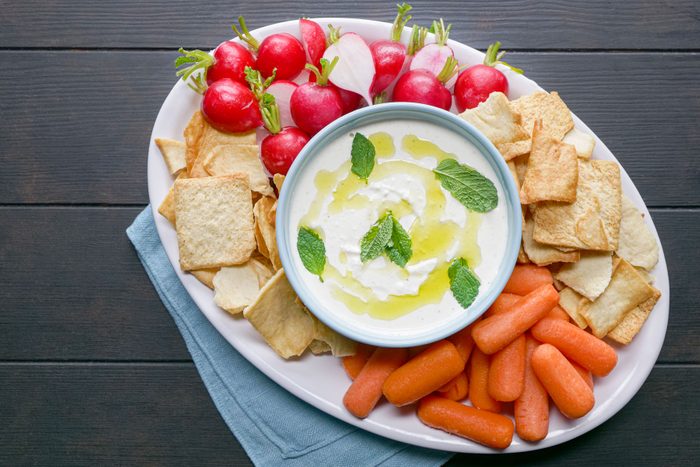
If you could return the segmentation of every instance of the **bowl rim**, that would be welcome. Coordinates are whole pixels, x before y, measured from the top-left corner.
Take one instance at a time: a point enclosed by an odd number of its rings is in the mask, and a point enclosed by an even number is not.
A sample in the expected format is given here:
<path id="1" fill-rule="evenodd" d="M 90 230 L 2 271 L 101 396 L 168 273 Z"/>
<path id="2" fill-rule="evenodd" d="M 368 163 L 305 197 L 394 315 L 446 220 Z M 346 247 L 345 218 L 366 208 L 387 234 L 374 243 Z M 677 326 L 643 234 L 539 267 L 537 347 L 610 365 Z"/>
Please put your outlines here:
<path id="1" fill-rule="evenodd" d="M 300 299 L 319 320 L 337 332 L 353 340 L 367 344 L 384 347 L 410 347 L 432 343 L 449 336 L 471 324 L 485 312 L 502 291 L 516 262 L 520 246 L 522 233 L 522 214 L 518 189 L 505 160 L 489 139 L 474 126 L 451 112 L 425 104 L 404 102 L 392 102 L 358 109 L 335 120 L 313 136 L 298 155 L 286 175 L 283 187 L 279 194 L 276 216 L 276 238 L 281 262 L 288 280 Z M 400 335 L 382 336 L 375 333 L 363 333 L 347 327 L 314 296 L 299 272 L 292 257 L 295 243 L 288 233 L 289 229 L 291 195 L 303 170 L 324 145 L 345 133 L 365 124 L 374 123 L 391 118 L 398 114 L 397 118 L 447 124 L 448 129 L 462 136 L 476 148 L 491 166 L 502 189 L 507 206 L 506 217 L 508 231 L 505 251 L 494 280 L 488 290 L 455 319 L 446 322 L 419 335 L 407 338 Z"/>

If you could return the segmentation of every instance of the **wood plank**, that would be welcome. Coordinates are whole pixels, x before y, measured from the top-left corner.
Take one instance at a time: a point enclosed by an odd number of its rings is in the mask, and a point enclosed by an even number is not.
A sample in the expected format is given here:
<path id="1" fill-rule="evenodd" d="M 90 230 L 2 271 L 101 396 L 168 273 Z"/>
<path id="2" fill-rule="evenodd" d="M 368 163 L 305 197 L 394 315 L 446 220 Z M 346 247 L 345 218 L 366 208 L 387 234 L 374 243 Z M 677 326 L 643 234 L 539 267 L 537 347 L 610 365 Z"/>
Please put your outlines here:
<path id="1" fill-rule="evenodd" d="M 0 296 L 3 310 L 0 314 L 0 360 L 180 360 L 190 358 L 174 324 L 155 293 L 124 233 L 141 208 L 0 208 L 0 263 L 11 267 L 0 268 Z M 700 349 L 696 344 L 700 329 L 695 292 L 700 289 L 700 280 L 695 262 L 688 260 L 688 252 L 693 251 L 700 242 L 700 210 L 654 210 L 652 214 L 662 240 L 671 274 L 671 305 L 670 320 L 664 347 L 660 358 L 661 362 L 700 362 Z"/>
<path id="2" fill-rule="evenodd" d="M 192 365 L 146 365 L 84 364 L 32 365 L 0 365 L 0 399 L 4 402 L 0 415 L 0 437 L 3 441 L 0 463 L 4 465 L 99 465 L 116 463 L 134 465 L 247 465 L 248 459 L 216 411 Z M 532 453 L 503 456 L 457 455 L 449 465 L 620 465 L 695 465 L 700 449 L 691 428 L 696 421 L 697 401 L 700 396 L 700 367 L 657 367 L 635 398 L 613 418 L 597 429 L 564 445 Z"/>
<path id="3" fill-rule="evenodd" d="M 6 52 L 0 52 L 4 63 L 14 63 L 0 77 L 0 96 L 5 114 L 3 136 L 0 140 L 0 203 L 94 203 L 147 204 L 146 153 L 152 125 L 161 104 L 174 81 L 172 62 L 175 54 L 168 52 Z M 595 130 L 622 162 L 650 206 L 700 206 L 700 191 L 695 189 L 700 172 L 700 159 L 696 157 L 695 148 L 700 146 L 700 134 L 696 130 L 696 117 L 700 112 L 700 101 L 694 97 L 700 94 L 700 54 L 618 53 L 613 54 L 513 53 L 510 60 L 549 89 L 558 89 L 574 111 Z"/>
<path id="4" fill-rule="evenodd" d="M 237 15 L 245 15 L 251 28 L 304 16 L 321 17 L 359 17 L 391 22 L 395 14 L 394 3 L 363 0 L 351 2 L 287 2 L 279 0 L 260 2 L 230 2 L 215 0 L 194 4 L 190 2 L 158 0 L 143 3 L 136 0 L 119 0 L 107 3 L 86 1 L 50 2 L 32 0 L 25 2 L 0 2 L 4 15 L 3 27 L 0 31 L 0 43 L 4 47 L 141 47 L 213 46 L 232 35 L 230 24 Z M 583 49 L 620 48 L 687 49 L 700 47 L 700 15 L 697 3 L 692 0 L 661 2 L 650 0 L 615 2 L 597 0 L 585 2 L 508 0 L 499 1 L 497 6 L 486 0 L 469 2 L 468 8 L 458 1 L 413 1 L 415 22 L 424 25 L 441 16 L 454 24 L 452 37 L 484 48 L 496 38 L 511 48 L 578 48 Z"/>

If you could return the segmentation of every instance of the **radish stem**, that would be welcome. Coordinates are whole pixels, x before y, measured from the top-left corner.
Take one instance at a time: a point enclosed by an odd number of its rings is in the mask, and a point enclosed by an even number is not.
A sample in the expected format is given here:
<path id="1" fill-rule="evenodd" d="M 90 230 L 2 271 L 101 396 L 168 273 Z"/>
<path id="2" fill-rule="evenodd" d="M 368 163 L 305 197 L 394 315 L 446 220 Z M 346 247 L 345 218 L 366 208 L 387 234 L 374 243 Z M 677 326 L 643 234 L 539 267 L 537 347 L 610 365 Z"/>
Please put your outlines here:
<path id="1" fill-rule="evenodd" d="M 316 76 L 316 83 L 321 86 L 326 86 L 328 83 L 328 77 L 338 62 L 340 56 L 335 56 L 331 62 L 326 59 L 322 58 L 320 61 L 321 68 L 320 72 L 317 67 L 311 64 L 306 64 L 305 68 L 311 72 Z"/>
<path id="2" fill-rule="evenodd" d="M 245 73 L 245 78 L 257 100 L 261 100 L 265 91 L 270 85 L 274 81 L 277 69 L 275 67 L 271 76 L 264 80 L 263 79 L 261 74 L 259 71 L 247 66 L 244 71 Z"/>
<path id="3" fill-rule="evenodd" d="M 450 24 L 445 28 L 444 22 L 442 18 L 438 21 L 434 20 L 430 29 L 430 32 L 434 33 L 436 42 L 438 45 L 443 46 L 445 45 L 449 37 L 449 35 L 452 25 Z"/>
<path id="4" fill-rule="evenodd" d="M 497 42 L 490 44 L 486 52 L 484 61 L 484 65 L 494 67 L 498 64 L 505 66 L 515 72 L 519 74 L 523 74 L 523 70 L 515 67 L 501 60 L 501 58 L 505 55 L 505 51 L 499 51 L 501 44 L 498 40 Z"/>
<path id="5" fill-rule="evenodd" d="M 247 27 L 243 16 L 239 16 L 238 19 L 240 30 L 238 28 L 235 24 L 231 26 L 234 32 L 235 32 L 239 39 L 246 43 L 253 51 L 257 52 L 260 44 L 256 39 L 252 36 Z"/>
<path id="6" fill-rule="evenodd" d="M 265 128 L 272 134 L 278 134 L 281 130 L 280 115 L 279 108 L 273 95 L 268 93 L 264 93 L 261 98 L 259 104 Z"/>
<path id="7" fill-rule="evenodd" d="M 396 42 L 399 42 L 404 28 L 407 23 L 413 17 L 407 14 L 412 8 L 412 6 L 406 3 L 397 4 L 397 15 L 394 21 L 390 37 L 390 39 Z"/>
<path id="8" fill-rule="evenodd" d="M 425 41 L 428 33 L 428 29 L 424 27 L 420 27 L 416 25 L 413 25 L 410 39 L 408 44 L 407 51 L 407 55 L 413 56 L 425 45 Z"/>
<path id="9" fill-rule="evenodd" d="M 213 56 L 208 53 L 201 50 L 186 50 L 180 47 L 178 51 L 182 55 L 175 60 L 175 67 L 180 69 L 176 71 L 176 76 L 180 77 L 186 82 L 189 87 L 199 94 L 203 94 L 207 88 L 206 81 L 207 71 L 209 67 L 213 65 L 215 61 Z M 191 76 L 199 69 L 203 72 L 196 76 Z M 187 64 L 190 65 L 182 67 Z M 190 82 L 187 81 L 191 78 Z"/>

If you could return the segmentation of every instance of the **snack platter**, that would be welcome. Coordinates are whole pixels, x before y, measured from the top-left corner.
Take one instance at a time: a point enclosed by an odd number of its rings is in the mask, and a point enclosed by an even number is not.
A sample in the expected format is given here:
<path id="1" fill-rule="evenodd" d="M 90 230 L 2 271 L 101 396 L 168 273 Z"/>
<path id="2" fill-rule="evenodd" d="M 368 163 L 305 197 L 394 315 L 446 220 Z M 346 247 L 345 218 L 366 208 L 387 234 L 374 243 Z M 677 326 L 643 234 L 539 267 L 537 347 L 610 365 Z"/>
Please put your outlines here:
<path id="1" fill-rule="evenodd" d="M 199 108 L 201 96 L 191 91 L 183 81 L 178 81 L 164 102 L 154 125 L 148 160 L 148 183 L 150 200 L 159 234 L 167 254 L 181 281 L 203 313 L 222 335 L 250 362 L 292 394 L 339 419 L 376 434 L 414 445 L 449 451 L 475 453 L 517 452 L 534 450 L 556 445 L 576 437 L 596 427 L 614 415 L 636 394 L 653 367 L 663 344 L 668 319 L 669 301 L 668 275 L 663 251 L 651 218 L 638 191 L 622 167 L 620 171 L 622 192 L 644 216 L 644 221 L 659 245 L 657 265 L 648 273 L 653 277 L 653 284 L 661 293 L 661 297 L 639 333 L 628 346 L 615 346 L 618 363 L 611 375 L 595 380 L 595 407 L 582 418 L 571 420 L 563 416 L 553 406 L 550 411 L 549 432 L 546 438 L 536 443 L 523 442 L 516 435 L 508 448 L 496 450 L 421 424 L 411 408 L 398 408 L 386 403 L 381 404 L 365 419 L 356 418 L 347 411 L 342 400 L 349 381 L 338 358 L 328 355 L 315 356 L 308 352 L 296 359 L 284 360 L 277 355 L 246 320 L 226 313 L 214 303 L 213 292 L 193 276 L 181 271 L 177 235 L 169 221 L 157 212 L 174 181 L 155 143 L 155 138 L 169 138 L 179 140 L 193 113 Z M 368 42 L 389 37 L 392 24 L 365 20 L 337 18 L 313 19 L 324 28 L 329 24 L 359 34 Z M 537 84 L 523 76 L 504 70 L 510 83 L 508 98 L 512 100 L 542 90 Z M 483 62 L 483 53 L 452 40 L 448 42 L 460 64 L 474 64 Z M 592 159 L 616 161 L 613 155 L 586 125 L 572 113 L 575 128 L 595 137 Z M 273 33 L 285 32 L 298 36 L 298 24 L 296 20 L 263 27 L 251 33 L 261 39 Z M 401 39 L 407 43 L 409 32 L 406 28 Z"/>

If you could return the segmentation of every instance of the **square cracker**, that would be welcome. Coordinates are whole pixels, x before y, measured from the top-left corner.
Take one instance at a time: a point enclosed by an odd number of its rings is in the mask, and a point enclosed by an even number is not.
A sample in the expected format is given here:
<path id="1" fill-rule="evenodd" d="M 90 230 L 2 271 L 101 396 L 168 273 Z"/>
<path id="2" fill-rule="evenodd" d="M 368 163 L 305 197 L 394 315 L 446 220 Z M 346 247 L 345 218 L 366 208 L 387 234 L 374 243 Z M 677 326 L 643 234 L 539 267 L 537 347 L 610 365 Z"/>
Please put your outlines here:
<path id="1" fill-rule="evenodd" d="M 205 170 L 212 176 L 228 175 L 239 172 L 246 172 L 249 176 L 251 190 L 255 191 L 264 195 L 273 195 L 273 190 L 259 156 L 259 147 L 255 144 L 242 144 L 238 145 L 230 144 L 215 146 L 205 157 L 203 163 Z"/>
<path id="2" fill-rule="evenodd" d="M 205 168 L 205 162 L 217 146 L 249 146 L 253 145 L 257 146 L 256 141 L 256 135 L 254 131 L 243 133 L 227 133 L 219 131 L 210 125 L 205 121 L 203 131 L 196 150 L 196 157 L 190 169 L 190 177 L 205 177 L 210 175 Z M 246 170 L 239 170 L 240 173 Z"/>
<path id="3" fill-rule="evenodd" d="M 575 250 L 570 252 L 563 252 L 549 245 L 542 244 L 535 241 L 532 236 L 534 227 L 534 221 L 528 217 L 523 226 L 523 249 L 530 261 L 540 266 L 545 266 L 550 264 L 559 262 L 566 263 L 570 263 L 578 261 L 580 257 L 579 251 Z"/>
<path id="4" fill-rule="evenodd" d="M 563 143 L 546 133 L 542 123 L 539 119 L 533 128 L 532 145 L 527 168 L 520 192 L 520 196 L 522 204 L 529 204 L 544 201 L 558 201 L 570 203 L 576 201 L 576 189 L 578 181 L 578 158 L 574 147 Z"/>
<path id="5" fill-rule="evenodd" d="M 511 143 L 522 140 L 529 140 L 529 133 L 527 133 L 521 124 L 521 118 L 519 114 L 513 111 L 509 104 L 507 97 L 503 93 L 497 92 L 493 92 L 486 101 L 479 104 L 476 108 L 466 110 L 459 116 L 480 130 L 500 151 L 502 144 Z"/>
<path id="6" fill-rule="evenodd" d="M 534 213 L 535 225 L 533 237 L 538 242 L 561 247 L 609 251 L 614 251 L 618 246 L 621 216 L 621 193 L 620 168 L 616 162 L 596 160 L 587 161 L 579 160 L 578 180 L 576 201 L 570 204 L 550 201 L 539 203 Z"/>
<path id="7" fill-rule="evenodd" d="M 165 138 L 156 138 L 155 142 L 160 151 L 168 169 L 172 175 L 177 175 L 182 170 L 186 168 L 186 158 L 185 160 L 186 146 L 184 142 Z"/>
<path id="8" fill-rule="evenodd" d="M 654 290 L 636 270 L 633 266 L 624 260 L 620 260 L 615 268 L 609 284 L 603 293 L 592 303 L 583 307 L 580 312 L 587 322 L 596 337 L 603 338 L 621 322 L 629 312 L 654 295 Z"/>
<path id="9" fill-rule="evenodd" d="M 214 268 L 244 263 L 249 259 L 255 248 L 255 239 L 253 229 L 252 201 L 247 174 L 235 174 L 230 176 L 182 179 L 175 182 L 175 201 L 176 227 L 180 257 L 180 265 L 183 270 Z"/>
<path id="10" fill-rule="evenodd" d="M 661 296 L 661 292 L 654 288 L 654 294 L 650 298 L 643 302 L 624 316 L 623 320 L 606 336 L 617 342 L 626 345 L 630 343 L 634 337 L 638 334 L 654 307 Z"/>

